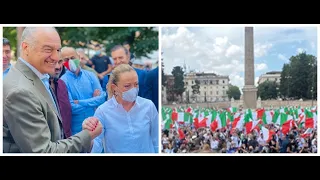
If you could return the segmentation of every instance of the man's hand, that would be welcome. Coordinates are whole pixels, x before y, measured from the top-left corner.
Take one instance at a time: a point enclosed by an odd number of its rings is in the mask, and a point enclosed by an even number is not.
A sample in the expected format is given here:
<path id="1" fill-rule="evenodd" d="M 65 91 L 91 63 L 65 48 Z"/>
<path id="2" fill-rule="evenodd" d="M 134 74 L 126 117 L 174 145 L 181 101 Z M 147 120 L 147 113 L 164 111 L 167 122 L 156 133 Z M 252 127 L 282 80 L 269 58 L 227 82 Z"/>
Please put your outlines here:
<path id="1" fill-rule="evenodd" d="M 78 100 L 74 100 L 74 103 L 77 104 L 80 102 Z"/>
<path id="2" fill-rule="evenodd" d="M 93 94 L 93 97 L 100 96 L 101 93 L 99 89 L 96 89 Z"/>

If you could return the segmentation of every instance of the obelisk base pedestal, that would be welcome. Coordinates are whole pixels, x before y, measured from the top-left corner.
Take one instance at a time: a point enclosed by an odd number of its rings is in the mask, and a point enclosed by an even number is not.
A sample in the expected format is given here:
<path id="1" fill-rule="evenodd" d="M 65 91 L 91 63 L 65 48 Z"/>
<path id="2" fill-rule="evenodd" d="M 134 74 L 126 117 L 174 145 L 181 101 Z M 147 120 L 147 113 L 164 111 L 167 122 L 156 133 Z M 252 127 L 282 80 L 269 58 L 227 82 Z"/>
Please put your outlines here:
<path id="1" fill-rule="evenodd" d="M 257 88 L 255 86 L 251 85 L 245 85 L 243 89 L 242 88 L 243 94 L 243 108 L 246 109 L 256 109 L 257 107 Z"/>

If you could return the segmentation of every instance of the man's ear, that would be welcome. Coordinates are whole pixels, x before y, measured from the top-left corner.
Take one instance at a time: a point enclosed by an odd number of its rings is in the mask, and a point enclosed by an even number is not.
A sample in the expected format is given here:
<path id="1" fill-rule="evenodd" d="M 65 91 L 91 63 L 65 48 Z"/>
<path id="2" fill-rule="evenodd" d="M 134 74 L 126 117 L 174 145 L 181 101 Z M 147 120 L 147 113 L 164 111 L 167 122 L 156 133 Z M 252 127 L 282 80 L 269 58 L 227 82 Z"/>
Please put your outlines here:
<path id="1" fill-rule="evenodd" d="M 23 50 L 24 54 L 28 55 L 29 54 L 29 50 L 30 48 L 28 43 L 24 42 L 23 41 L 21 47 L 22 45 L 22 52 Z"/>

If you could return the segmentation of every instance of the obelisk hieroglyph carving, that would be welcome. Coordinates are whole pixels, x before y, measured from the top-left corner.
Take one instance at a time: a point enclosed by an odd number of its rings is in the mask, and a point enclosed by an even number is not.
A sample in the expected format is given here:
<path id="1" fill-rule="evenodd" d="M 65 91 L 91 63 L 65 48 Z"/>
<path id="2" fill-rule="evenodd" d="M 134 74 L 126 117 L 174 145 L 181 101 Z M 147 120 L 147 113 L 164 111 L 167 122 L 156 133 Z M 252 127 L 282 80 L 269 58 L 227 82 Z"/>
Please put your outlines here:
<path id="1" fill-rule="evenodd" d="M 245 84 L 243 90 L 243 99 L 244 97 L 243 104 L 244 108 L 246 108 L 255 109 L 257 105 L 257 88 L 255 87 L 254 80 L 255 76 L 253 75 L 255 74 L 254 69 L 254 34 L 253 27 L 245 27 L 245 64 L 244 62 L 245 68 L 244 66 L 245 72 Z"/>

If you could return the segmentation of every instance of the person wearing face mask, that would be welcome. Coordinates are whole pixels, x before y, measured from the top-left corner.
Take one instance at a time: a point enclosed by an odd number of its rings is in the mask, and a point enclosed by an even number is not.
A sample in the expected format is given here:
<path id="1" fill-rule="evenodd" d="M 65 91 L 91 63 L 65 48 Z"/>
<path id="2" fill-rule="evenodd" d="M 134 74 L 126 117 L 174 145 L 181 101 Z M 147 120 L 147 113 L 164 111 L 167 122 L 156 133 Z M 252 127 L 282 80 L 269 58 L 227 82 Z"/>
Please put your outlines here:
<path id="1" fill-rule="evenodd" d="M 103 55 L 101 49 L 100 45 L 96 45 L 95 48 L 95 54 L 91 59 L 92 64 L 92 68 L 98 73 L 98 77 L 101 85 L 102 85 L 104 77 L 108 75 L 109 75 L 112 70 L 112 65 L 109 57 L 105 55 Z"/>
<path id="2" fill-rule="evenodd" d="M 65 73 L 61 78 L 65 83 L 67 87 L 70 104 L 71 104 L 72 113 L 71 130 L 73 135 L 81 131 L 83 121 L 87 118 L 94 115 L 96 108 L 100 105 L 105 102 L 106 93 L 102 89 L 98 79 L 96 75 L 89 71 L 81 69 L 80 63 L 80 59 L 69 59 L 64 62 L 65 69 L 67 69 Z M 64 47 L 61 51 L 61 55 L 63 60 L 65 55 L 72 55 L 68 51 L 72 49 L 75 54 L 76 52 L 74 49 L 69 47 Z"/>
<path id="3" fill-rule="evenodd" d="M 139 88 L 138 83 L 138 77 L 136 72 L 129 64 L 121 64 L 116 67 L 110 77 L 108 84 L 108 99 L 105 103 L 98 107 L 94 115 L 103 125 L 103 131 L 93 142 L 93 147 L 91 151 L 93 153 L 158 153 L 158 135 L 159 137 L 158 128 L 158 112 L 155 106 L 151 100 L 143 98 L 138 95 Z"/>

